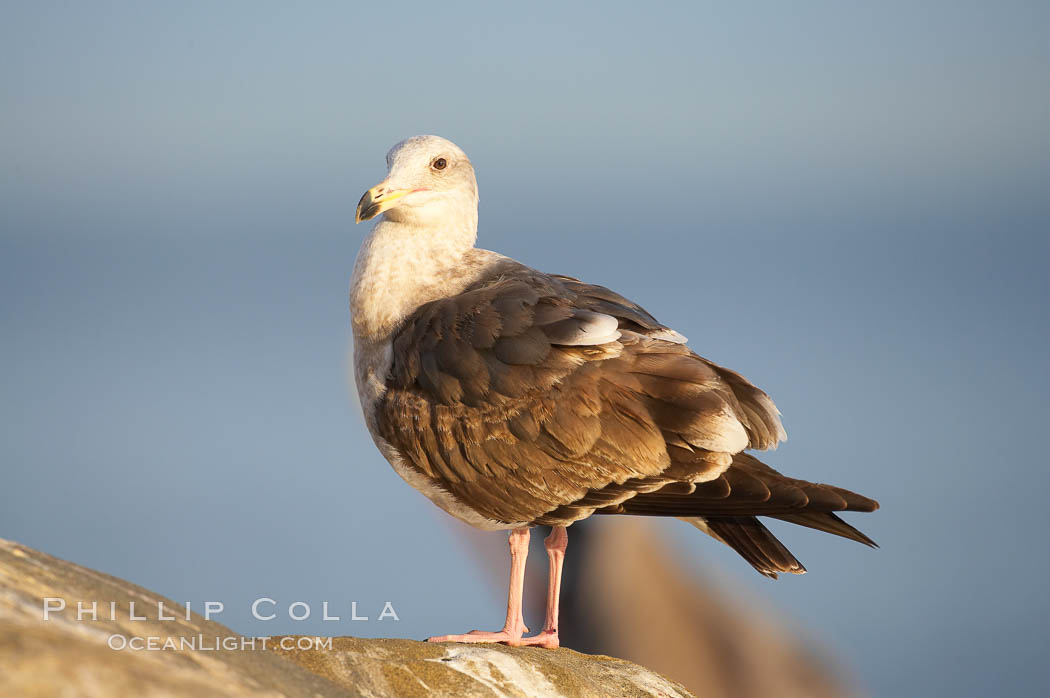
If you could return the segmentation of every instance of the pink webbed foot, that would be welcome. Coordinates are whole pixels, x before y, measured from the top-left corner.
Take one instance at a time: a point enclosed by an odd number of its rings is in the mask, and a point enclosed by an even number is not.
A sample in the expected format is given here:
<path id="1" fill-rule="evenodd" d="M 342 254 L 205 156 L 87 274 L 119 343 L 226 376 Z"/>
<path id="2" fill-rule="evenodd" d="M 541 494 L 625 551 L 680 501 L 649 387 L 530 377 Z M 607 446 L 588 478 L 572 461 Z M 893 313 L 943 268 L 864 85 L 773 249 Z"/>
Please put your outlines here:
<path id="1" fill-rule="evenodd" d="M 515 628 L 506 628 L 495 632 L 474 630 L 464 634 L 458 634 L 429 637 L 426 642 L 450 642 L 473 643 L 503 643 L 512 644 L 521 639 L 525 632 L 528 632 L 528 628 L 522 625 Z"/>
<path id="2" fill-rule="evenodd" d="M 557 631 L 544 630 L 533 636 L 527 637 L 523 637 L 507 642 L 511 646 L 537 646 L 549 649 L 557 649 L 560 645 Z"/>

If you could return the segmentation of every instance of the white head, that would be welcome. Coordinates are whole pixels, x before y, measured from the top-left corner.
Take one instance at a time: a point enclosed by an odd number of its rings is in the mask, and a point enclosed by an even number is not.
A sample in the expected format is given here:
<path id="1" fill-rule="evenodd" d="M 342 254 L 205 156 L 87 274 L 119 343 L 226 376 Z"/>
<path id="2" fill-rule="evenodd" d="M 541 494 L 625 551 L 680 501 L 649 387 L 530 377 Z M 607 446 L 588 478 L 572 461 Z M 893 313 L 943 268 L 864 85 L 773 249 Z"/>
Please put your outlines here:
<path id="1" fill-rule="evenodd" d="M 363 194 L 357 208 L 356 222 L 370 219 L 380 214 L 387 220 L 432 228 L 449 228 L 459 230 L 469 226 L 471 234 L 476 234 L 478 199 L 476 180 L 472 164 L 464 152 L 452 142 L 434 135 L 423 135 L 410 138 L 395 145 L 386 156 L 388 171 L 386 179 Z"/>

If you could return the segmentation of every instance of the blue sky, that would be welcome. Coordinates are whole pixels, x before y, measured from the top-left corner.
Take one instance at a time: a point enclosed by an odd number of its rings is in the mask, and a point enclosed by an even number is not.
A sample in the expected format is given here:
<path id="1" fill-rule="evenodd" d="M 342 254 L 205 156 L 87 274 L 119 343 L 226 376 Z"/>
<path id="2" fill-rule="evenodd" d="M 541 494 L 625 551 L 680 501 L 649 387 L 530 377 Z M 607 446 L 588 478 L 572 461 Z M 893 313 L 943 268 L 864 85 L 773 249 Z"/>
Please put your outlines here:
<path id="1" fill-rule="evenodd" d="M 811 574 L 769 585 L 725 550 L 673 521 L 665 527 L 677 550 L 776 606 L 843 657 L 875 695 L 1045 695 L 1047 487 L 1045 453 L 1050 235 L 1050 49 L 1046 3 L 670 3 L 508 7 L 445 4 L 101 3 L 39 3 L 8 5 L 0 35 L 0 315 L 2 361 L 0 535 L 118 575 L 180 600 L 229 599 L 225 621 L 241 632 L 332 632 L 319 625 L 254 626 L 241 606 L 260 596 L 398 603 L 400 625 L 341 628 L 341 632 L 413 637 L 490 625 L 500 617 L 501 580 L 488 580 L 462 542 L 460 528 L 401 482 L 371 445 L 347 388 L 347 282 L 364 227 L 351 225 L 357 198 L 383 177 L 383 155 L 399 139 L 428 131 L 456 140 L 476 163 L 481 193 L 481 243 L 542 269 L 612 286 L 691 338 L 697 352 L 744 373 L 776 398 L 791 439 L 768 460 L 783 471 L 849 487 L 881 499 L 883 510 L 858 522 L 883 546 L 878 552 L 779 528 Z M 445 570 L 420 593 L 420 570 Z"/>

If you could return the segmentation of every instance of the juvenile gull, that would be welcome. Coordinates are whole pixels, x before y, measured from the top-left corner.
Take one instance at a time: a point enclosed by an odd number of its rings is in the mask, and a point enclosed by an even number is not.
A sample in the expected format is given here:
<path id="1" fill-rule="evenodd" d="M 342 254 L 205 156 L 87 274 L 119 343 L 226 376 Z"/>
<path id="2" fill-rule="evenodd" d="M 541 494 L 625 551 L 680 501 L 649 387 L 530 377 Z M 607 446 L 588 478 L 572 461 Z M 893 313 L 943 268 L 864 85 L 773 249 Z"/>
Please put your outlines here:
<path id="1" fill-rule="evenodd" d="M 875 546 L 870 539 L 831 512 L 876 510 L 877 502 L 844 489 L 786 477 L 744 451 L 771 449 L 787 437 L 772 399 L 740 375 L 692 353 L 683 336 L 663 325 L 641 307 L 609 289 L 570 277 L 539 272 L 497 253 L 476 248 L 478 192 L 472 163 L 458 146 L 438 136 L 415 136 L 394 146 L 387 155 L 388 177 L 363 195 L 357 209 L 357 222 L 383 215 L 362 244 L 354 269 L 350 296 L 356 381 L 366 421 L 378 448 L 401 477 L 451 515 L 481 529 L 510 531 L 511 570 L 506 621 L 502 630 L 433 637 L 432 641 L 489 642 L 557 647 L 560 580 L 569 524 L 596 513 L 679 517 L 733 548 L 764 576 L 805 572 L 805 568 L 756 517 L 776 518 Z M 551 565 L 544 630 L 528 638 L 522 616 L 522 588 L 531 525 L 552 526 L 545 543 Z"/>

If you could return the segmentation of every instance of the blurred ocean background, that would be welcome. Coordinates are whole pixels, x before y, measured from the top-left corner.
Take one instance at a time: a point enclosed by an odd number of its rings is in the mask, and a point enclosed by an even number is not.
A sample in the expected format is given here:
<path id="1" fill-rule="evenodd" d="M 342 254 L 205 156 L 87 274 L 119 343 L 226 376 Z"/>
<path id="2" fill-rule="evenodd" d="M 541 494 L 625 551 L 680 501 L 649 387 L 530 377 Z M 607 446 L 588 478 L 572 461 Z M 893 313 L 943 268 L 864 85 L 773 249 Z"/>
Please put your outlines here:
<path id="1" fill-rule="evenodd" d="M 462 145 L 477 167 L 481 196 L 480 243 L 541 269 L 611 286 L 686 335 L 699 353 L 746 375 L 776 399 L 791 440 L 764 460 L 792 475 L 848 487 L 881 500 L 880 513 L 848 518 L 881 544 L 880 550 L 773 523 L 811 573 L 770 583 L 730 551 L 676 520 L 658 526 L 684 564 L 761 603 L 842 662 L 864 693 L 880 696 L 1044 696 L 1050 693 L 1047 529 L 1050 302 L 1050 4 L 1042 2 L 605 3 L 502 6 L 459 3 L 40 2 L 3 4 L 0 48 L 0 535 L 139 583 L 178 601 L 225 601 L 221 622 L 248 634 L 313 633 L 411 637 L 497 626 L 503 619 L 505 570 L 480 565 L 465 530 L 401 481 L 371 444 L 350 386 L 347 286 L 354 255 L 368 227 L 352 225 L 358 196 L 383 178 L 385 151 L 404 136 L 436 132 Z M 248 606 L 263 595 L 280 601 L 276 621 L 253 621 Z M 293 600 L 313 605 L 311 620 L 294 623 L 285 611 Z M 322 599 L 344 609 L 340 624 L 319 620 Z M 374 619 L 389 599 L 401 621 Z M 371 621 L 347 621 L 351 600 Z"/>

